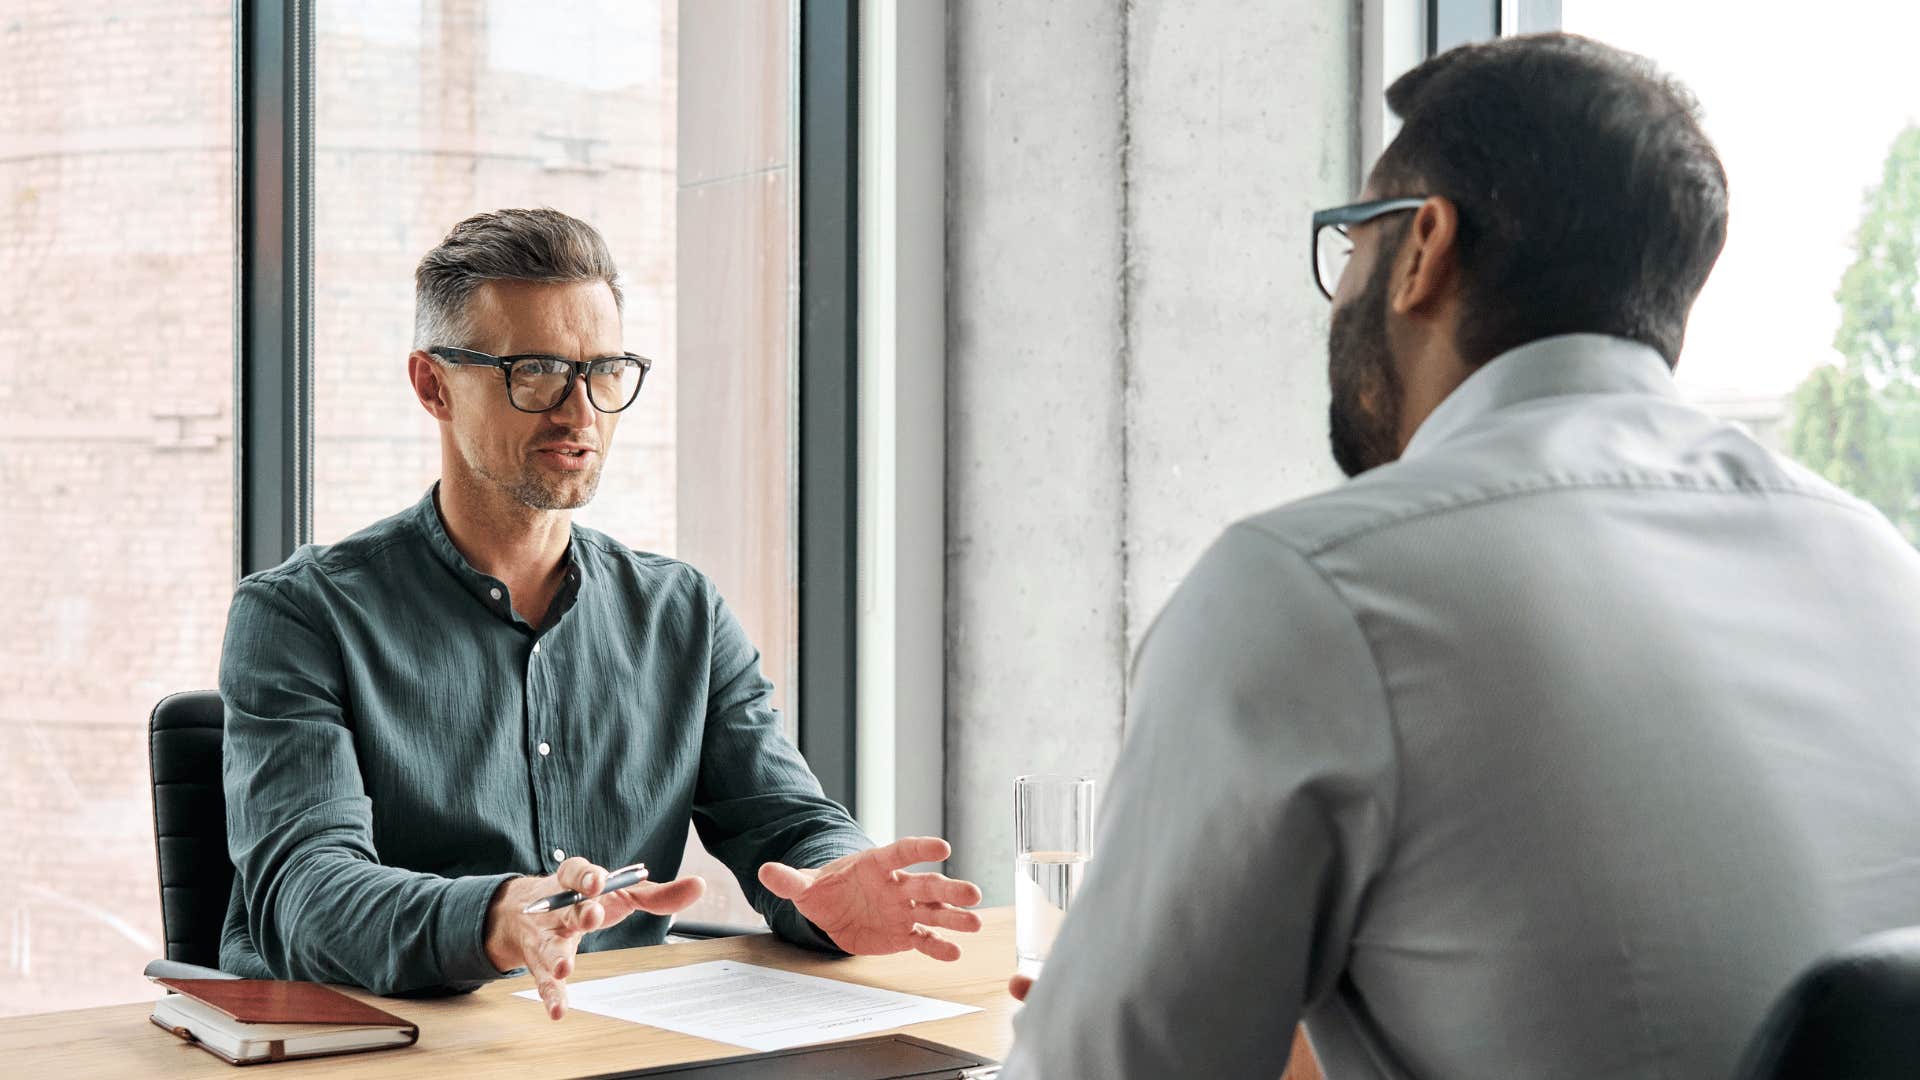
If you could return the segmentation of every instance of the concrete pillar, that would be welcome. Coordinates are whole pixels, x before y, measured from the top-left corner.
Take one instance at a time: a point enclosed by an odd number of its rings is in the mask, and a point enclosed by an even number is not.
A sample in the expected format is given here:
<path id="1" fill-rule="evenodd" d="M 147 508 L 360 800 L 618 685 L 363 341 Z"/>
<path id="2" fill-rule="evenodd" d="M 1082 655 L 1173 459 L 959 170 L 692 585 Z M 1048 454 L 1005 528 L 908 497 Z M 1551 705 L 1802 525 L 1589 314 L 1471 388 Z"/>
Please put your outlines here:
<path id="1" fill-rule="evenodd" d="M 1103 0 L 985 0 L 950 6 L 948 205 L 948 558 L 947 833 L 957 850 L 948 871 L 980 881 L 990 903 L 1011 902 L 1011 779 L 1021 772 L 1109 768 L 1121 728 L 1124 648 L 1122 192 L 1124 11 Z"/>
<path id="2" fill-rule="evenodd" d="M 1010 899 L 1011 779 L 1020 772 L 1088 769 L 1104 777 L 1120 749 L 1130 653 L 1179 578 L 1230 521 L 1336 481 L 1325 443 L 1325 303 L 1309 277 L 1307 225 L 1311 208 L 1343 201 L 1356 188 L 1357 5 L 1348 0 L 1093 3 L 972 0 L 951 6 L 948 195 L 948 571 L 947 834 L 957 849 L 950 871 L 978 879 L 992 904 Z"/>
<path id="3" fill-rule="evenodd" d="M 1340 479 L 1327 448 L 1326 330 L 1329 304 L 1314 285 L 1308 255 L 1311 210 L 1349 201 L 1358 186 L 1354 170 L 1356 5 L 1328 0 L 1275 4 L 1267 0 L 1216 0 L 1205 5 L 1157 0 L 1130 4 L 1127 175 L 1128 276 L 1126 480 L 1128 644 L 1135 648 L 1178 582 L 1227 523 L 1323 488 Z"/>

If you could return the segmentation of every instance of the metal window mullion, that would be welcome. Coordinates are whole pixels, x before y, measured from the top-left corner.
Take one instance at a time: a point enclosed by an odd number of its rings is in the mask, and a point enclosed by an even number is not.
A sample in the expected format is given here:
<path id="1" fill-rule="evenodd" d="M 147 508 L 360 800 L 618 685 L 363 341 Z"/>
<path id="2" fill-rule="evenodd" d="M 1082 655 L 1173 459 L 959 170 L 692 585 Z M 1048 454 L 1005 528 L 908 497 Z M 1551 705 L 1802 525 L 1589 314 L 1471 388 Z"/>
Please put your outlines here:
<path id="1" fill-rule="evenodd" d="M 1502 32 L 1526 34 L 1561 30 L 1562 26 L 1562 0 L 1509 0 L 1513 9 L 1512 25 L 1502 25 Z"/>
<path id="2" fill-rule="evenodd" d="M 798 361 L 799 747 L 828 795 L 855 812 L 857 483 L 857 19 L 853 0 L 799 0 L 799 321 Z"/>
<path id="3" fill-rule="evenodd" d="M 312 534 L 312 313 L 313 15 L 310 0 L 235 0 L 236 265 L 234 327 L 235 359 L 235 560 L 241 576 L 279 564 Z"/>
<path id="4" fill-rule="evenodd" d="M 1501 0 L 1428 0 L 1425 19 L 1427 54 L 1432 56 L 1469 42 L 1492 40 L 1500 35 Z"/>

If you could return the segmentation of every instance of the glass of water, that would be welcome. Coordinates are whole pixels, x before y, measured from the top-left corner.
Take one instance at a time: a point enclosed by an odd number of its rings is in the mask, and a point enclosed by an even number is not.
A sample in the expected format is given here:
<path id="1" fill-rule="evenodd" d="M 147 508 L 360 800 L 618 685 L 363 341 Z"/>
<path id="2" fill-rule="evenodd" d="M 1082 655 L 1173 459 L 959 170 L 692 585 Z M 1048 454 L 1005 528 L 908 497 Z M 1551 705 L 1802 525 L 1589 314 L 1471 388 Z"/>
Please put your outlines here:
<path id="1" fill-rule="evenodd" d="M 1094 781 L 1091 777 L 1070 775 L 1029 775 L 1015 779 L 1015 903 L 1017 963 L 1019 972 L 1036 978 L 1088 869 L 1092 853 Z"/>

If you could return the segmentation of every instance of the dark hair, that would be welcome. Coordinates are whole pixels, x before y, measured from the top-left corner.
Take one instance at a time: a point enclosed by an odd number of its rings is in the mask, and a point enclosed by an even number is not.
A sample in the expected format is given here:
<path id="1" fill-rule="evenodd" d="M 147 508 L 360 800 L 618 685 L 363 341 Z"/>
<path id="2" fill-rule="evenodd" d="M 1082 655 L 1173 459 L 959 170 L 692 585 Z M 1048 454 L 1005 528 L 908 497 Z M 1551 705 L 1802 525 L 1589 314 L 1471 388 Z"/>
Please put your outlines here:
<path id="1" fill-rule="evenodd" d="M 1464 309 L 1456 347 L 1473 366 L 1534 339 L 1565 333 L 1604 333 L 1644 342 L 1675 364 L 1681 349 L 1688 312 L 1726 242 L 1728 184 L 1720 160 L 1698 123 L 1696 99 L 1644 58 L 1571 34 L 1542 34 L 1463 46 L 1429 60 L 1398 79 L 1387 91 L 1387 103 L 1405 123 L 1374 169 L 1376 195 L 1445 196 L 1456 205 Z"/>
<path id="2" fill-rule="evenodd" d="M 468 304 L 475 291 L 488 281 L 501 280 L 552 283 L 604 281 L 611 289 L 617 307 L 623 307 L 617 269 L 602 236 L 592 225 L 552 208 L 506 209 L 473 215 L 456 224 L 443 241 L 423 257 L 416 269 L 415 348 L 425 349 L 437 346 L 470 347 Z"/>

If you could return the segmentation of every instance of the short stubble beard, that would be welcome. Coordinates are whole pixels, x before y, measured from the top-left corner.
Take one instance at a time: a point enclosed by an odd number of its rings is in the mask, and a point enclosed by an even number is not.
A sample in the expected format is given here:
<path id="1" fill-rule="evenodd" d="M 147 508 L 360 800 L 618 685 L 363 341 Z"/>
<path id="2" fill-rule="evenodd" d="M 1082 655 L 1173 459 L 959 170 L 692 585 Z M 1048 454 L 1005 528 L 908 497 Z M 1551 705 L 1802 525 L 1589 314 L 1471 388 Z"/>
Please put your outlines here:
<path id="1" fill-rule="evenodd" d="M 518 479 L 503 486 L 508 494 L 528 507 L 537 510 L 572 510 L 589 504 L 596 494 L 604 464 L 603 458 L 593 468 L 571 483 L 562 484 L 539 474 L 537 464 L 529 462 Z"/>
<path id="2" fill-rule="evenodd" d="M 1329 334 L 1329 438 L 1336 465 L 1350 478 L 1399 458 L 1398 440 L 1403 392 L 1387 339 L 1387 290 L 1397 238 L 1392 232 L 1381 236 L 1380 257 L 1358 299 L 1334 311 Z"/>
<path id="3" fill-rule="evenodd" d="M 571 510 L 585 506 L 595 497 L 605 463 L 604 453 L 589 471 L 562 479 L 543 475 L 536 460 L 530 456 L 524 459 L 517 476 L 505 477 L 491 470 L 479 454 L 467 451 L 464 456 L 475 475 L 487 481 L 516 501 L 530 509 L 540 511 Z"/>

